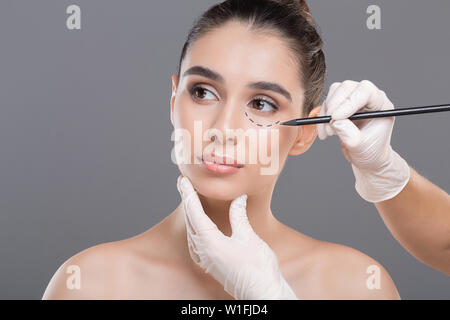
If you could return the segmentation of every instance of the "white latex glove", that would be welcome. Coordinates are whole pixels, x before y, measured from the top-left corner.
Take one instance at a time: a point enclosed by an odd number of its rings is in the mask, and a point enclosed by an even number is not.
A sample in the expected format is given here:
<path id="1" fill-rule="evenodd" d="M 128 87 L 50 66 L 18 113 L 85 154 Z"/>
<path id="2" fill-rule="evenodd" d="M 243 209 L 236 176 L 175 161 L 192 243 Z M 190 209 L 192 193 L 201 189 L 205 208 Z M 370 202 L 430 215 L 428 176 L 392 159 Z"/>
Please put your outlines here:
<path id="1" fill-rule="evenodd" d="M 385 110 L 392 110 L 394 106 L 383 91 L 378 89 L 372 82 L 365 80 L 358 82 L 348 80 L 341 83 L 334 83 L 330 88 L 329 93 L 318 115 L 325 116 L 331 115 L 332 119 L 330 123 L 318 124 L 318 137 L 322 140 L 334 134 L 338 135 L 344 155 L 351 164 L 355 178 L 355 188 L 359 195 L 367 201 L 375 203 L 393 198 L 405 187 L 410 177 L 410 169 L 406 161 L 396 152 L 392 148 L 390 143 L 395 117 L 389 117 L 353 120 L 346 119 L 357 112 Z"/>
<path id="2" fill-rule="evenodd" d="M 198 196 L 188 178 L 179 176 L 177 185 L 182 198 L 187 234 L 188 245 L 191 258 L 207 273 L 211 274 L 216 280 L 224 286 L 224 290 L 236 299 L 241 300 L 263 300 L 298 299 L 293 291 L 283 277 L 279 268 L 276 255 L 266 243 L 255 233 L 250 224 L 246 212 L 246 195 L 242 195 L 233 201 L 229 210 L 229 217 L 232 229 L 231 237 L 225 236 L 205 213 Z"/>

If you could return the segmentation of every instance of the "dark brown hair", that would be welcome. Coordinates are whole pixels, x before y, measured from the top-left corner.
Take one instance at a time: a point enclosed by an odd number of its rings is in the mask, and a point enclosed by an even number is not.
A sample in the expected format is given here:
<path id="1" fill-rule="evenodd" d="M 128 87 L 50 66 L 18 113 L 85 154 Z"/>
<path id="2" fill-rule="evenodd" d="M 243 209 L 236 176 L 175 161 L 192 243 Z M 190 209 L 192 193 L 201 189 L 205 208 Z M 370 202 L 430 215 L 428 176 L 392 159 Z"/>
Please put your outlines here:
<path id="1" fill-rule="evenodd" d="M 213 6 L 196 19 L 183 47 L 178 67 L 178 78 L 180 77 L 181 65 L 184 58 L 191 45 L 202 36 L 222 26 L 229 21 L 248 22 L 250 30 L 257 32 L 271 32 L 282 37 L 295 55 L 299 68 L 299 79 L 305 89 L 305 99 L 303 107 L 303 115 L 306 116 L 318 104 L 323 92 L 326 73 L 325 57 L 322 49 L 323 43 L 317 27 L 311 15 L 310 10 L 305 0 L 227 0 Z"/>

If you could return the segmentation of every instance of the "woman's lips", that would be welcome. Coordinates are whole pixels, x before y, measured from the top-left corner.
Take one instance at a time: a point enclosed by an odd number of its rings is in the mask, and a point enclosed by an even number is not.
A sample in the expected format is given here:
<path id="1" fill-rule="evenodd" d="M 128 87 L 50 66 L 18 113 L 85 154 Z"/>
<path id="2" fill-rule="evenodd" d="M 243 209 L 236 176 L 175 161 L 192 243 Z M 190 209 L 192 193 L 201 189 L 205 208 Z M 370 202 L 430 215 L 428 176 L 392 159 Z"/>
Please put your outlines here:
<path id="1" fill-rule="evenodd" d="M 229 174 L 237 172 L 244 165 L 238 163 L 237 161 L 231 158 L 224 156 L 217 156 L 212 154 L 210 155 L 203 155 L 202 159 L 202 163 L 206 169 L 214 173 L 219 174 Z"/>

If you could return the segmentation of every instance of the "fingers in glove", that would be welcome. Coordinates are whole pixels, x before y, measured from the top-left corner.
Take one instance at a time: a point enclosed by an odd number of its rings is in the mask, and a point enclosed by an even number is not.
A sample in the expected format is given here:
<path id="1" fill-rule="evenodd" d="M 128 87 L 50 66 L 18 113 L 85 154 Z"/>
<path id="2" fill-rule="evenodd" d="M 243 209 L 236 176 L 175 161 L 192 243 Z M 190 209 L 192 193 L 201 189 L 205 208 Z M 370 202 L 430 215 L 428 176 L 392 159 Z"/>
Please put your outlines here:
<path id="1" fill-rule="evenodd" d="M 321 123 L 317 124 L 318 135 L 319 139 L 323 140 L 327 138 L 329 136 L 331 136 L 335 134 L 334 130 L 330 125 L 329 123 Z M 326 107 L 324 106 L 322 106 L 318 114 L 319 117 L 328 115 L 326 113 Z"/>
<path id="2" fill-rule="evenodd" d="M 230 206 L 229 213 L 229 217 L 232 230 L 232 238 L 238 238 L 244 241 L 247 241 L 251 233 L 255 233 L 249 222 L 247 214 L 246 207 L 247 195 L 244 194 L 237 198 L 233 200 Z"/>
<path id="3" fill-rule="evenodd" d="M 185 222 L 186 227 L 186 231 L 188 248 L 189 253 L 193 261 L 200 265 L 201 261 L 194 239 L 192 237 L 194 231 L 190 222 L 188 219 L 184 209 L 183 207 L 183 214 Z M 177 187 L 180 194 L 181 196 L 181 191 L 180 184 L 181 180 L 184 176 L 180 175 L 177 180 Z"/>
<path id="4" fill-rule="evenodd" d="M 324 140 L 327 136 L 325 129 L 324 123 L 320 123 L 318 124 L 317 125 L 317 130 L 318 136 L 320 140 Z M 319 109 L 318 117 L 321 117 L 325 115 L 325 105 L 324 103 L 321 107 L 320 111 Z"/>
<path id="5" fill-rule="evenodd" d="M 340 120 L 332 121 L 331 125 L 335 128 L 336 133 L 339 137 L 342 143 L 346 148 L 351 150 L 355 150 L 362 140 L 362 135 L 360 130 L 352 121 L 348 119 L 343 119 L 345 120 Z"/>
<path id="6" fill-rule="evenodd" d="M 345 80 L 336 90 L 332 97 L 327 101 L 326 110 L 326 115 L 330 115 L 337 109 L 341 108 L 341 105 L 348 103 L 348 98 L 349 96 L 354 90 L 358 85 L 358 82 L 350 80 Z"/>
<path id="7" fill-rule="evenodd" d="M 220 231 L 210 218 L 206 214 L 203 209 L 199 198 L 197 193 L 194 189 L 192 185 L 187 177 L 182 177 L 180 180 L 179 189 L 183 200 L 185 213 L 193 234 L 198 234 L 202 232 L 214 230 L 215 231 Z"/>
<path id="8" fill-rule="evenodd" d="M 349 80 L 347 80 L 342 83 L 334 83 L 331 85 L 329 93 L 319 113 L 319 116 L 326 116 L 331 115 L 334 109 L 338 107 L 342 104 L 357 85 L 357 82 Z M 329 136 L 335 135 L 336 133 L 330 123 L 323 123 L 318 125 L 318 133 L 319 139 L 323 140 Z"/>
<path id="9" fill-rule="evenodd" d="M 346 101 L 335 109 L 331 110 L 332 119 L 337 120 L 345 119 L 349 117 L 355 113 L 359 110 L 363 108 L 369 111 L 376 111 L 389 108 L 393 109 L 392 105 L 387 106 L 388 99 L 384 91 L 378 89 L 370 80 L 364 80 L 358 83 L 358 84 L 351 93 Z"/>
<path id="10" fill-rule="evenodd" d="M 183 204 L 183 208 L 185 223 L 188 234 L 191 233 L 191 234 L 195 234 L 194 230 L 191 223 L 188 218 L 186 214 L 186 210 L 184 208 L 184 202 Z M 181 179 L 184 177 L 180 175 L 178 178 L 177 183 L 177 187 L 180 194 L 181 195 L 182 195 L 181 186 L 180 188 Z M 182 199 L 183 201 L 183 198 Z"/>
<path id="11" fill-rule="evenodd" d="M 325 116 L 326 108 L 327 103 L 329 100 L 334 94 L 337 89 L 340 85 L 342 83 L 336 82 L 330 86 L 330 88 L 327 97 L 323 103 L 320 110 L 318 114 L 318 116 Z M 319 139 L 323 140 L 327 137 L 326 134 L 325 124 L 321 123 L 317 125 L 317 130 Z"/>

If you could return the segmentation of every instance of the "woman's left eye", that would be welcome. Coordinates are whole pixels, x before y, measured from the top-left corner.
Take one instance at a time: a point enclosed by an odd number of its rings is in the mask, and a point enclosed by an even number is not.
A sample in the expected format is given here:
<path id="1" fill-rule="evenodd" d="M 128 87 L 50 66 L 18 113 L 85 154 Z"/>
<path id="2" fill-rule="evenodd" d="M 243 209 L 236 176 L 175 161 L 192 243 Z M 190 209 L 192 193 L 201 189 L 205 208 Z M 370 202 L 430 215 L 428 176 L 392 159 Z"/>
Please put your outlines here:
<path id="1" fill-rule="evenodd" d="M 265 112 L 276 111 L 279 109 L 277 105 L 266 100 L 262 98 L 256 98 L 251 101 L 251 107 L 259 111 Z M 260 102 L 256 104 L 254 102 Z"/>

